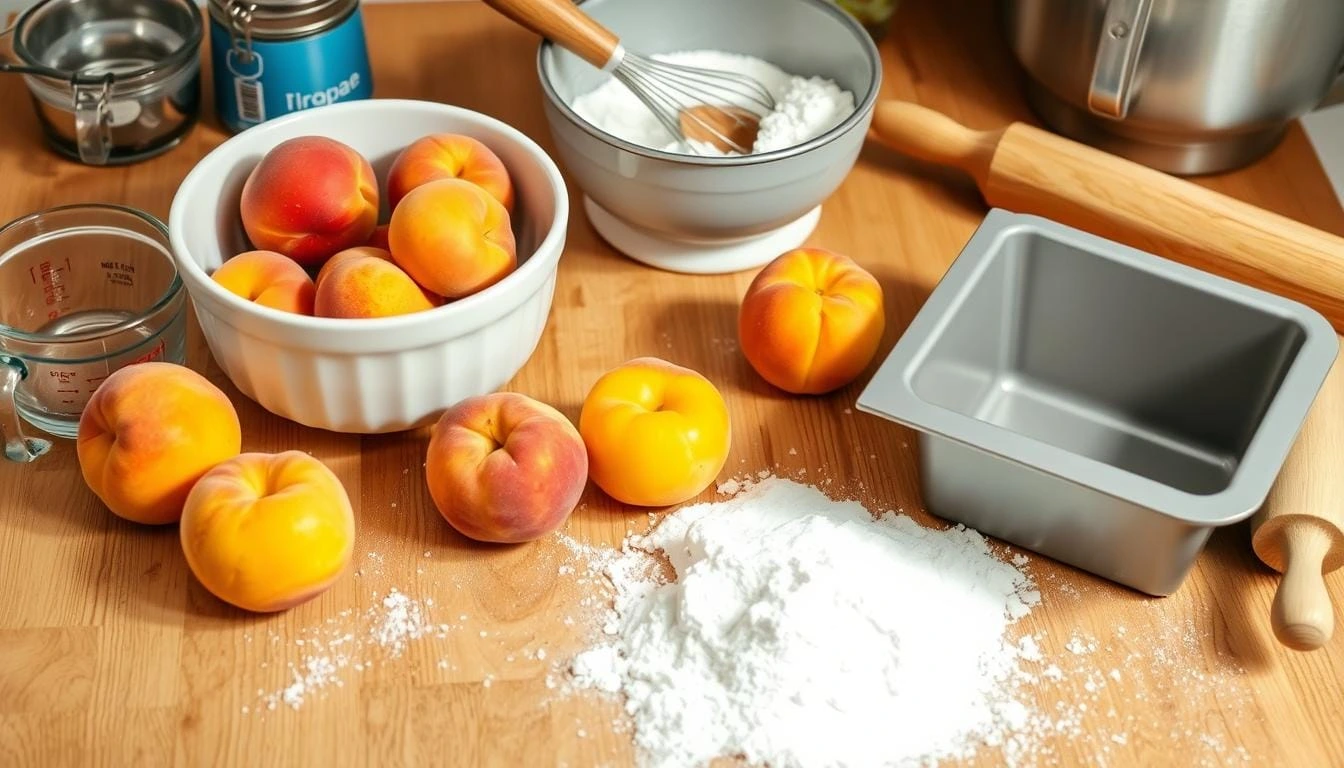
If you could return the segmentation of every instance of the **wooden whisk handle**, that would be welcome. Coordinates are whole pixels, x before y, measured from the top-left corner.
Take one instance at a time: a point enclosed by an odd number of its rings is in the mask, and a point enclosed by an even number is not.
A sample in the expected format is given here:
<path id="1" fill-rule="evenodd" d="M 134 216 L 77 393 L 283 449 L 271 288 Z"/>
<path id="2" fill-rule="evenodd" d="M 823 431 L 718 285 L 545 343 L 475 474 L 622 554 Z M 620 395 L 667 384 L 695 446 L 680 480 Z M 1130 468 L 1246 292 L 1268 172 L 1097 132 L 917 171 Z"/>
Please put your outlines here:
<path id="1" fill-rule="evenodd" d="M 594 66 L 605 70 L 621 47 L 618 37 L 580 9 L 570 0 L 483 0 L 486 4 L 513 21 L 565 48 Z"/>

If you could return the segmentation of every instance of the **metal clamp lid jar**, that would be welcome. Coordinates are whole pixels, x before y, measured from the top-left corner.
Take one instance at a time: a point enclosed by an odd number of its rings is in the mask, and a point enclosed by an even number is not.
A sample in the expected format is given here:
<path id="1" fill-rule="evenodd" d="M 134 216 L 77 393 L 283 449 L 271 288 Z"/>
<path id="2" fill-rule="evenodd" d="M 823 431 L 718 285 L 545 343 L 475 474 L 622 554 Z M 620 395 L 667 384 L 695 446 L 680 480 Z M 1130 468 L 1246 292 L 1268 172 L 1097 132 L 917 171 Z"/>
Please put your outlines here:
<path id="1" fill-rule="evenodd" d="M 224 125 L 235 132 L 284 114 L 341 101 L 371 97 L 373 85 L 359 0 L 273 0 L 264 3 L 245 0 L 209 0 L 210 30 L 217 114 Z"/>
<path id="2" fill-rule="evenodd" d="M 48 144 L 60 153 L 91 165 L 120 164 L 152 157 L 176 145 L 197 121 L 199 101 L 199 54 L 204 20 L 193 0 L 43 0 L 23 12 L 8 31 L 15 63 L 0 63 L 0 71 L 23 73 Z"/>

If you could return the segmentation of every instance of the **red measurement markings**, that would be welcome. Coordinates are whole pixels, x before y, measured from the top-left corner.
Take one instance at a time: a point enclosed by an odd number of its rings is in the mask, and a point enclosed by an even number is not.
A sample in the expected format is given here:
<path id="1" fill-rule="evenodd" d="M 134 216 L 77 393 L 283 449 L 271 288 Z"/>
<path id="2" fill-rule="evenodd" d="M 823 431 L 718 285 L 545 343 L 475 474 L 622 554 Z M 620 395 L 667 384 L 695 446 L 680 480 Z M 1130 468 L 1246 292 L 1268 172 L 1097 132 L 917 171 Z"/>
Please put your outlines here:
<path id="1" fill-rule="evenodd" d="M 71 270 L 71 265 L 69 259 L 65 258 L 62 263 L 54 263 L 50 261 L 43 261 L 35 267 L 30 267 L 30 278 L 35 285 L 40 283 L 44 296 L 45 303 L 49 307 L 59 307 L 69 296 L 69 291 L 65 281 Z M 49 310 L 49 319 L 53 319 L 60 315 L 60 308 Z"/>
<path id="2" fill-rule="evenodd" d="M 103 375 L 101 376 L 89 377 L 85 379 L 86 384 L 93 385 L 95 386 L 100 383 L 108 377 L 108 375 Z"/>
<path id="3" fill-rule="evenodd" d="M 151 350 L 133 360 L 129 364 L 133 364 L 151 361 L 160 358 L 165 350 L 165 342 L 161 339 Z"/>

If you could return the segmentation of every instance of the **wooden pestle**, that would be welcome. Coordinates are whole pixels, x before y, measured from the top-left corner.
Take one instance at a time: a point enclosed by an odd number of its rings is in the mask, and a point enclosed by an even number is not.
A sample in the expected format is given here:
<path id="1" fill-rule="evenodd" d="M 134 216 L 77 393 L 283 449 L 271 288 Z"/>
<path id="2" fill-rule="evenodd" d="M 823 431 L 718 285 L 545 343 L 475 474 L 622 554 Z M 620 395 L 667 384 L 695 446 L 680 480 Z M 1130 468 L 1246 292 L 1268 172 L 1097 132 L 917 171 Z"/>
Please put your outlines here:
<path id="1" fill-rule="evenodd" d="M 1141 165 L 1020 122 L 991 131 L 970 130 L 941 113 L 906 101 L 882 101 L 876 105 L 871 131 L 876 138 L 903 153 L 930 162 L 957 167 L 972 175 L 988 205 L 1022 213 L 1035 214 L 1302 302 L 1324 315 L 1339 332 L 1344 332 L 1344 239 Z"/>
<path id="2" fill-rule="evenodd" d="M 1264 505 L 1252 518 L 1252 546 L 1259 559 L 1285 575 L 1276 592 L 1271 611 L 1271 622 L 1276 636 L 1285 645 L 1296 650 L 1313 650 L 1330 640 L 1334 624 L 1332 605 L 1322 576 L 1344 565 L 1344 354 L 1335 362 Z"/>

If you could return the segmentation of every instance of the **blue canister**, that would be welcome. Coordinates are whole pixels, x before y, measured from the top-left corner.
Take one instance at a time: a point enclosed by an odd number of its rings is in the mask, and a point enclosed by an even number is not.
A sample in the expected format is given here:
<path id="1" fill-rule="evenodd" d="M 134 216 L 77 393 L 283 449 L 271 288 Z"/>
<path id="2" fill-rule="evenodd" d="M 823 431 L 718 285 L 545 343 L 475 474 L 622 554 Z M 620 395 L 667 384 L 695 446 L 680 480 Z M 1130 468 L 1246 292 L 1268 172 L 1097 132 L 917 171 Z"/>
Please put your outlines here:
<path id="1" fill-rule="evenodd" d="M 234 132 L 289 113 L 337 102 L 372 97 L 373 85 L 359 0 L 271 0 L 262 3 L 243 0 L 209 0 L 211 45 L 216 112 L 221 122 Z"/>

